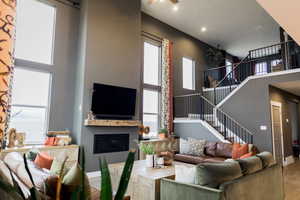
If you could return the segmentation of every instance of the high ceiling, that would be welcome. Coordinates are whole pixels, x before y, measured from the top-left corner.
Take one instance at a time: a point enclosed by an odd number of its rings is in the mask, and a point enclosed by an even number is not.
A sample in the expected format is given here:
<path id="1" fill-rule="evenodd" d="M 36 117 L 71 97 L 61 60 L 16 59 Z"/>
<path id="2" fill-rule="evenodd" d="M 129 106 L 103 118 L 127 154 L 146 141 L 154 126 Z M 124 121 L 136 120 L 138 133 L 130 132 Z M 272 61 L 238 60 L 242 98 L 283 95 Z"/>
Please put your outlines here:
<path id="1" fill-rule="evenodd" d="M 234 55 L 241 57 L 246 56 L 249 50 L 266 46 L 279 42 L 279 26 L 258 4 L 255 0 L 181 0 L 177 5 L 179 10 L 175 11 L 173 9 L 173 4 L 166 0 L 160 0 L 156 3 L 150 5 L 147 0 L 142 0 L 142 10 L 146 13 L 166 23 L 211 45 L 216 46 L 220 44 L 223 49 Z M 205 32 L 200 31 L 203 27 L 207 28 Z"/>

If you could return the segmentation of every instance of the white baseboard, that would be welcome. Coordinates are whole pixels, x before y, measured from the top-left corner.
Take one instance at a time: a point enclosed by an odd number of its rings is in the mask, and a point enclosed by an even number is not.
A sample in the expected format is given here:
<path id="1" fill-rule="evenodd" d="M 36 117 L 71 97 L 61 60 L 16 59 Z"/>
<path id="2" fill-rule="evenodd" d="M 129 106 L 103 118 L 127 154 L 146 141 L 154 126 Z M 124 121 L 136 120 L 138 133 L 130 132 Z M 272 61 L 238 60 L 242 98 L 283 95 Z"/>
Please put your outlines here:
<path id="1" fill-rule="evenodd" d="M 295 163 L 295 160 L 293 156 L 290 156 L 286 157 L 286 158 L 284 162 L 283 163 L 284 168 L 285 167 L 291 164 Z"/>

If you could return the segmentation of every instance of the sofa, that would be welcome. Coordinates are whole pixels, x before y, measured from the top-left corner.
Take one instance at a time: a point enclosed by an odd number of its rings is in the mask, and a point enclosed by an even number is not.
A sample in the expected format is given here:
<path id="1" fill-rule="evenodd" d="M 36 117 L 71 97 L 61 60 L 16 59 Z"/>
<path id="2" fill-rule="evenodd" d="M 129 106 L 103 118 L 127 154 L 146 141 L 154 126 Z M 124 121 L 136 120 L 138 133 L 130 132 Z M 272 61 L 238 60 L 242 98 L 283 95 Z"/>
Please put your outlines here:
<path id="1" fill-rule="evenodd" d="M 199 164 L 205 162 L 223 162 L 227 159 L 232 158 L 232 156 L 233 144 L 229 143 L 219 142 L 206 141 L 205 144 L 204 151 L 204 155 L 201 156 L 197 155 L 185 154 L 179 152 L 174 154 L 174 160 L 176 161 L 183 162 L 191 164 Z M 254 156 L 257 152 L 258 154 L 258 149 L 253 145 L 252 144 L 248 144 L 249 147 L 248 152 L 252 152 Z"/>
<path id="2" fill-rule="evenodd" d="M 180 200 L 184 199 L 191 200 L 253 200 L 284 200 L 283 177 L 283 171 L 281 166 L 276 164 L 273 158 L 273 155 L 267 152 L 262 153 L 248 158 L 235 160 L 229 159 L 222 163 L 202 163 L 193 167 L 195 170 L 194 174 L 191 173 L 191 169 L 182 170 L 177 174 L 176 172 L 175 180 L 165 178 L 161 180 L 160 189 L 161 200 Z M 192 182 L 190 176 L 195 177 Z"/>
<path id="3" fill-rule="evenodd" d="M 23 158 L 21 154 L 17 152 L 13 152 L 6 155 L 3 160 L 0 160 L 0 179 L 5 181 L 7 183 L 13 185 L 13 181 L 11 175 L 17 183 L 26 198 L 30 197 L 30 190 L 33 186 L 27 172 L 26 172 L 24 163 Z M 35 188 L 39 191 L 43 198 L 48 200 L 55 199 L 55 192 L 52 191 L 56 191 L 57 175 L 52 173 L 47 169 L 39 167 L 36 163 L 30 160 L 27 160 L 29 170 L 32 175 L 35 184 Z M 95 189 L 96 188 L 89 187 L 90 197 L 87 199 L 99 199 L 99 190 Z M 17 196 L 13 198 L 4 191 L 0 189 L 0 193 L 4 199 L 9 200 L 18 200 Z M 69 189 L 68 186 L 62 185 L 63 189 Z M 64 193 L 62 199 L 70 194 Z M 49 190 L 49 186 L 52 186 L 53 190 Z M 51 192 L 52 195 L 49 196 L 48 192 Z M 78 164 L 74 163 L 75 167 Z M 87 180 L 86 184 L 89 185 Z"/>

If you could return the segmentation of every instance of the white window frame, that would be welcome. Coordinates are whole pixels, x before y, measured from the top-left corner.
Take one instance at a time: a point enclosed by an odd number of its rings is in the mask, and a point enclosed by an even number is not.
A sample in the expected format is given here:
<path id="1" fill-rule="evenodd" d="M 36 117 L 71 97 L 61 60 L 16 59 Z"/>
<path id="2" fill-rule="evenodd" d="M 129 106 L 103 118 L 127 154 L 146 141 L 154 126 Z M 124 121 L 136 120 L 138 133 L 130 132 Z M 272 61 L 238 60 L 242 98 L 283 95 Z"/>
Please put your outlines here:
<path id="1" fill-rule="evenodd" d="M 44 73 L 49 73 L 49 88 L 48 101 L 48 105 L 44 106 L 26 105 L 17 104 L 13 104 L 10 106 L 21 107 L 19 106 L 30 108 L 46 108 L 45 125 L 45 132 L 43 136 L 45 139 L 47 133 L 49 129 L 50 117 L 51 108 L 52 90 L 54 71 L 53 67 L 54 67 L 55 48 L 56 32 L 57 11 L 57 7 L 52 3 L 48 1 L 42 0 L 35 0 L 37 1 L 45 4 L 54 8 L 55 10 L 53 25 L 53 32 L 52 45 L 51 60 L 51 64 L 47 64 L 33 61 L 29 60 L 19 59 L 21 58 L 15 58 L 15 66 L 16 70 L 18 68 L 26 70 Z M 25 145 L 26 144 L 42 144 L 45 142 L 43 141 L 26 141 Z"/>
<path id="2" fill-rule="evenodd" d="M 141 111 L 142 122 L 144 119 L 144 115 L 153 115 L 157 116 L 158 121 L 157 122 L 157 126 L 159 130 L 160 129 L 161 115 L 160 113 L 161 109 L 161 93 L 162 73 L 162 56 L 161 58 L 162 52 L 162 46 L 161 42 L 158 42 L 145 37 L 144 36 L 143 43 L 143 50 L 144 48 L 144 44 L 146 43 L 159 47 L 159 66 L 158 73 L 159 80 L 158 85 L 153 85 L 144 83 L 144 61 L 142 64 L 142 96 L 142 102 L 144 102 L 143 100 L 144 98 L 144 90 L 153 91 L 158 92 L 158 113 L 152 113 L 144 112 L 143 107 L 143 103 L 142 103 L 141 107 L 142 113 Z M 158 138 L 158 130 L 157 131 L 157 135 L 153 136 L 150 137 L 154 138 Z M 144 57 L 144 50 L 143 52 L 143 59 Z"/>
<path id="3" fill-rule="evenodd" d="M 182 88 L 187 90 L 191 90 L 195 91 L 196 90 L 195 86 L 196 84 L 194 83 L 196 82 L 195 78 L 196 80 L 195 75 L 195 71 L 196 61 L 194 59 L 187 57 L 182 57 Z M 190 88 L 184 87 L 184 79 L 185 79 L 183 71 L 184 69 L 183 61 L 184 59 L 192 61 L 192 78 L 191 76 L 192 80 L 192 88 Z"/>

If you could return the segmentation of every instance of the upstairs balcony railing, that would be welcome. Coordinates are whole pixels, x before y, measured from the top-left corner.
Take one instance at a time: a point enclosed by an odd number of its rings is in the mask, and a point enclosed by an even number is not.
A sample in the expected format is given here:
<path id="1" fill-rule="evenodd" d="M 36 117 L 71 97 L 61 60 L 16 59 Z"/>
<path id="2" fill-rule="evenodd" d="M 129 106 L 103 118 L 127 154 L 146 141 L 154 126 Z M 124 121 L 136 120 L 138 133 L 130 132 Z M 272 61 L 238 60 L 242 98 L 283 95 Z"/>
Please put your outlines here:
<path id="1" fill-rule="evenodd" d="M 234 86 L 239 84 L 243 81 L 250 76 L 257 75 L 262 75 L 274 72 L 282 71 L 290 69 L 299 68 L 300 66 L 300 47 L 293 41 L 289 41 L 249 51 L 248 55 L 238 63 L 232 65 L 210 69 L 204 72 L 204 86 L 207 88 L 213 88 L 213 101 L 215 105 L 217 104 L 229 95 L 235 87 Z M 221 90 L 216 89 L 222 87 L 224 88 Z"/>

